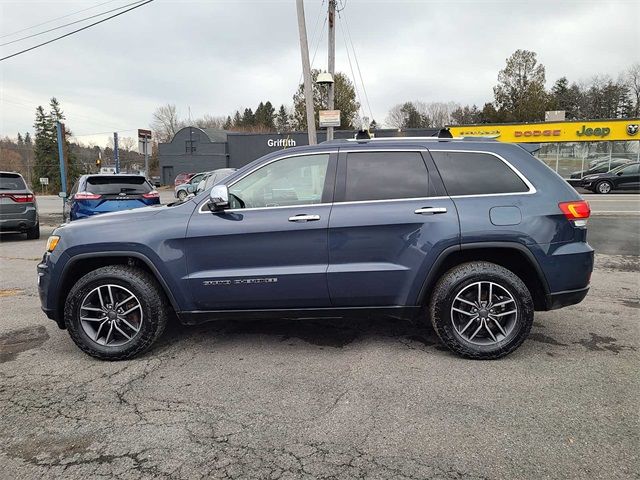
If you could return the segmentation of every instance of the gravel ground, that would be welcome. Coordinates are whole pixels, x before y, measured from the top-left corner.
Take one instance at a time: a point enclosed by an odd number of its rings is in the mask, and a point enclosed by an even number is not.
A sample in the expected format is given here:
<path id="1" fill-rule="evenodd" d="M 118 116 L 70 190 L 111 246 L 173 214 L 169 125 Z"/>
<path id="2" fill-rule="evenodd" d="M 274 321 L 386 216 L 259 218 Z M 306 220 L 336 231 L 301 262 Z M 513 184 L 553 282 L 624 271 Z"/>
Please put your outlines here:
<path id="1" fill-rule="evenodd" d="M 287 321 L 223 322 L 194 327 L 170 326 L 157 347 L 137 360 L 115 363 L 100 362 L 83 354 L 40 310 L 34 272 L 48 232 L 41 241 L 28 241 L 6 235 L 0 245 L 0 419 L 0 478 L 122 478 L 223 478 L 450 479 L 639 478 L 639 386 L 640 257 L 598 254 L 591 292 L 582 304 L 558 311 L 537 313 L 531 336 L 519 350 L 501 361 L 477 362 L 457 358 L 439 345 L 432 328 L 379 318 L 350 321 Z"/>

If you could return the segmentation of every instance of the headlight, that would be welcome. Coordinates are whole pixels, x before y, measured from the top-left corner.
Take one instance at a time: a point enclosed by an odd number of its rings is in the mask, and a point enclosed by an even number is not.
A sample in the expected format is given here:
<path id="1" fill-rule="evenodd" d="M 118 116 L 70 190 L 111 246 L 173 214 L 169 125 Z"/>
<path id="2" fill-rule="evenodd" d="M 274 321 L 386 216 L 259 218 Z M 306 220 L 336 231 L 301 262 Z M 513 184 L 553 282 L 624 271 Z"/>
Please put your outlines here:
<path id="1" fill-rule="evenodd" d="M 56 235 L 53 235 L 48 238 L 46 246 L 46 251 L 50 253 L 55 249 L 60 239 L 60 237 Z"/>

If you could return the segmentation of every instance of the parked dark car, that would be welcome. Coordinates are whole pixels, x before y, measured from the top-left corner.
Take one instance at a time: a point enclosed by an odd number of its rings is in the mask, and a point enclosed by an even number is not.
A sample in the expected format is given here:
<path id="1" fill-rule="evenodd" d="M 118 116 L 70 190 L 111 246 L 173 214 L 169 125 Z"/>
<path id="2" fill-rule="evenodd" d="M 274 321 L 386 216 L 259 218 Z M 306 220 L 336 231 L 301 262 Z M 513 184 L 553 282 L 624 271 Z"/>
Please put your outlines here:
<path id="1" fill-rule="evenodd" d="M 457 354 L 474 359 L 495 359 L 511 353 L 526 339 L 533 324 L 534 310 L 550 310 L 577 303 L 587 295 L 593 264 L 593 251 L 586 241 L 586 226 L 590 206 L 561 178 L 520 146 L 492 141 L 427 138 L 394 138 L 357 141 L 338 141 L 272 152 L 235 172 L 211 189 L 183 202 L 155 208 L 143 208 L 65 224 L 54 231 L 38 269 L 39 294 L 45 314 L 67 330 L 80 349 L 97 358 L 115 360 L 130 358 L 149 348 L 158 339 L 173 313 L 185 325 L 220 319 L 278 318 L 293 319 L 349 317 L 361 314 L 431 322 L 441 341 Z"/>
<path id="2" fill-rule="evenodd" d="M 20 174 L 15 172 L 0 172 L 0 231 L 10 231 L 26 233 L 27 239 L 38 239 L 40 235 L 38 210 L 35 195 L 28 187 Z"/>
<path id="3" fill-rule="evenodd" d="M 160 204 L 159 194 L 144 176 L 140 175 L 116 174 L 95 174 L 81 176 L 73 187 L 64 205 L 63 215 L 65 220 L 71 221 L 100 214 Z"/>
<path id="4" fill-rule="evenodd" d="M 615 190 L 640 190 L 640 163 L 631 163 L 620 166 L 609 172 L 585 176 L 582 180 L 581 186 L 596 193 L 605 194 Z"/>
<path id="5" fill-rule="evenodd" d="M 610 163 L 609 160 L 603 161 L 597 164 L 591 168 L 587 170 L 583 171 L 578 171 L 571 173 L 570 178 L 573 179 L 580 179 L 585 176 L 594 174 L 605 173 L 618 167 L 627 164 L 632 161 L 624 158 L 613 158 Z"/>

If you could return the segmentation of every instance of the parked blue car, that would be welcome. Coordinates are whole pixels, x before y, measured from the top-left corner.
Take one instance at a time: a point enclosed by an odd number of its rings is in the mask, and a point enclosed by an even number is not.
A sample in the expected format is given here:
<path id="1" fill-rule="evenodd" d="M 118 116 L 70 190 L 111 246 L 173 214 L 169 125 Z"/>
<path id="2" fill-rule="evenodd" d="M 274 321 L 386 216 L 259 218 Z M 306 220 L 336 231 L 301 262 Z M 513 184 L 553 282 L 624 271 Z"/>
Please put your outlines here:
<path id="1" fill-rule="evenodd" d="M 213 320 L 275 317 L 289 319 L 350 317 L 363 314 L 430 322 L 443 343 L 458 355 L 475 359 L 497 359 L 514 351 L 528 337 L 536 310 L 551 310 L 580 302 L 588 293 L 594 254 L 586 239 L 590 206 L 563 179 L 520 146 L 479 139 L 436 138 L 342 140 L 277 151 L 243 167 L 201 194 L 180 203 L 111 214 L 64 225 L 54 230 L 38 268 L 39 295 L 44 313 L 68 331 L 74 342 L 89 355 L 110 361 L 131 358 L 149 348 L 159 337 L 173 314 L 185 325 Z"/>
<path id="2" fill-rule="evenodd" d="M 75 184 L 65 202 L 63 214 L 65 221 L 71 221 L 92 216 L 99 214 L 139 208 L 159 204 L 160 202 L 159 194 L 145 177 L 140 175 L 118 174 L 94 174 L 81 176 Z"/>

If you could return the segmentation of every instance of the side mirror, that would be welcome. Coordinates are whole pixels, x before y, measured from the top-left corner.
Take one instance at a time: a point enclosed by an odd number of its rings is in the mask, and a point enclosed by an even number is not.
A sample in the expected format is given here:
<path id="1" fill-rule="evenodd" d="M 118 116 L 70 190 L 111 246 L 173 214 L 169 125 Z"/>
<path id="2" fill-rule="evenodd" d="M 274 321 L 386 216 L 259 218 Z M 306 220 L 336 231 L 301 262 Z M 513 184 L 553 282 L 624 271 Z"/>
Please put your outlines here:
<path id="1" fill-rule="evenodd" d="M 226 185 L 218 185 L 213 187 L 210 193 L 210 198 L 208 204 L 209 209 L 213 212 L 221 211 L 229 208 L 229 197 L 228 190 Z"/>
<path id="2" fill-rule="evenodd" d="M 59 192 L 58 195 L 59 198 L 66 199 L 67 197 L 67 193 L 65 192 Z"/>
<path id="3" fill-rule="evenodd" d="M 617 172 L 617 176 L 622 176 L 623 174 L 623 172 L 621 171 L 619 172 Z"/>

